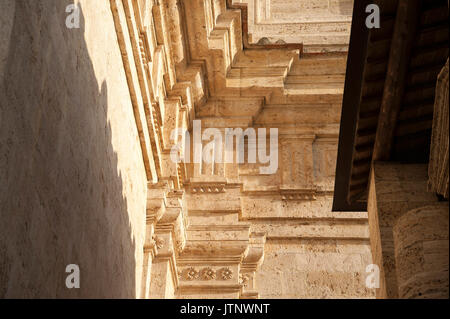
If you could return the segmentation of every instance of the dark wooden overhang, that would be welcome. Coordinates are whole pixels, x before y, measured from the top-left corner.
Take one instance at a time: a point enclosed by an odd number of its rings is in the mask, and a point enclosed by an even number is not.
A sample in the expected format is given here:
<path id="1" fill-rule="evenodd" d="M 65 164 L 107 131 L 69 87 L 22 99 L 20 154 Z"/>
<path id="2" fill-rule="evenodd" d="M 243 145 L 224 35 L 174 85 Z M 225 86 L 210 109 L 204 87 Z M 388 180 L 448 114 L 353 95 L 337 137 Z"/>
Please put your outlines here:
<path id="1" fill-rule="evenodd" d="M 437 75 L 446 62 L 449 52 L 448 0 L 355 0 L 342 109 L 334 195 L 333 211 L 364 211 L 367 207 L 367 192 L 371 163 L 375 160 L 384 160 L 414 163 L 428 163 L 435 91 Z M 380 28 L 368 29 L 365 24 L 367 15 L 366 6 L 372 3 L 379 5 L 381 18 Z"/>

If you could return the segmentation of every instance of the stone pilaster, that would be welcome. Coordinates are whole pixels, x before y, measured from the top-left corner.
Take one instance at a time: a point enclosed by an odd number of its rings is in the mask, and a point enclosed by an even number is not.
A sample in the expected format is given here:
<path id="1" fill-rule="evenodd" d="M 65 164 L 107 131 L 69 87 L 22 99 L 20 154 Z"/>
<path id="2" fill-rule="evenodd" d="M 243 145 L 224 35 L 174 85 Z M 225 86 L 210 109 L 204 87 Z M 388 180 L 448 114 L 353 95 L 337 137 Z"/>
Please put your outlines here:
<path id="1" fill-rule="evenodd" d="M 152 237 L 149 245 L 152 249 L 151 253 L 152 259 L 151 269 L 146 271 L 152 275 L 149 281 L 149 288 L 142 291 L 149 291 L 149 294 L 144 295 L 145 298 L 174 298 L 176 290 L 179 284 L 178 281 L 177 258 L 184 248 L 186 243 L 186 226 L 187 221 L 185 207 L 183 203 L 184 197 L 184 192 L 171 190 L 168 182 L 161 182 L 149 187 L 148 214 L 148 220 L 152 222 L 151 226 L 147 226 L 154 232 L 148 231 L 147 235 Z"/>
<path id="2" fill-rule="evenodd" d="M 250 234 L 249 242 L 249 246 L 247 251 L 242 262 L 241 271 L 239 275 L 240 284 L 242 285 L 241 298 L 256 299 L 260 296 L 257 289 L 256 278 L 256 272 L 263 262 L 264 258 L 264 248 L 266 240 L 266 233 L 263 232 L 257 233 L 254 232 Z"/>

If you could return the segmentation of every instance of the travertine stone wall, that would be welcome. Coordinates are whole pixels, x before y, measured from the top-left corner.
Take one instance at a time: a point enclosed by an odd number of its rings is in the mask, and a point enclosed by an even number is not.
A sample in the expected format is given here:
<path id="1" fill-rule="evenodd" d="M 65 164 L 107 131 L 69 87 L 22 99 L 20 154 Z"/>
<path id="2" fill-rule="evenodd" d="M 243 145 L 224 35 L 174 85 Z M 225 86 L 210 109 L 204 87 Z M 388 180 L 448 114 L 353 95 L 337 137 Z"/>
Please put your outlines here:
<path id="1" fill-rule="evenodd" d="M 367 265 L 371 264 L 370 249 L 366 239 L 357 240 L 353 239 L 303 238 L 284 238 L 279 239 L 270 239 L 266 242 L 264 263 L 258 273 L 257 283 L 260 291 L 260 298 L 373 298 L 373 290 L 366 288 L 365 283 L 367 274 L 365 272 Z"/>
<path id="2" fill-rule="evenodd" d="M 350 30 L 353 4 L 353 0 L 233 0 L 234 3 L 247 3 L 249 10 L 249 26 L 250 40 L 256 44 L 258 41 L 275 43 L 277 41 L 283 41 L 287 43 L 304 43 L 305 48 L 305 52 L 333 51 L 339 50 L 346 51 L 349 43 Z"/>
<path id="3" fill-rule="evenodd" d="M 26 0 L 1 0 L 0 5 L 0 55 L 0 181 L 0 297 L 70 297 L 120 297 L 133 298 L 138 295 L 141 275 L 146 207 L 146 178 L 134 115 L 117 40 L 109 1 L 84 0 L 75 2 L 82 11 L 80 29 L 68 29 L 65 24 L 66 6 L 74 2 L 67 0 L 30 1 Z M 66 276 L 65 269 L 67 264 L 77 264 L 80 268 L 81 288 L 68 290 L 65 285 Z"/>
<path id="4" fill-rule="evenodd" d="M 312 201 L 299 202 L 279 199 L 275 197 L 264 199 L 244 199 L 244 215 L 250 219 L 253 230 L 267 232 L 264 261 L 257 273 L 257 284 L 262 298 L 370 298 L 374 296 L 375 290 L 366 288 L 366 267 L 372 263 L 371 259 L 367 221 L 367 214 L 362 212 L 331 212 L 331 199 L 328 195 Z"/>
<path id="5" fill-rule="evenodd" d="M 372 167 L 368 201 L 368 208 L 370 237 L 373 262 L 380 267 L 380 287 L 377 291 L 377 298 L 397 298 L 404 295 L 399 295 L 399 284 L 404 284 L 405 278 L 404 267 L 412 267 L 411 260 L 402 260 L 400 275 L 397 271 L 396 258 L 396 251 L 404 253 L 406 248 L 402 249 L 403 239 L 397 237 L 400 247 L 395 247 L 393 227 L 399 222 L 397 233 L 402 229 L 402 223 L 400 219 L 405 213 L 418 208 L 433 205 L 439 205 L 448 210 L 448 202 L 439 203 L 436 195 L 427 191 L 427 164 L 407 164 L 384 162 L 375 162 Z M 427 227 L 421 229 L 428 237 L 435 231 Z M 418 253 L 418 258 L 426 253 Z M 417 234 L 421 240 L 426 240 Z M 441 257 L 436 256 L 436 261 Z"/>
<path id="6" fill-rule="evenodd" d="M 395 252 L 395 258 L 397 273 L 398 290 L 399 298 L 448 298 L 449 294 L 449 275 L 448 271 L 449 263 L 449 216 L 448 205 L 440 205 L 420 207 L 407 212 L 398 219 L 393 228 Z"/>

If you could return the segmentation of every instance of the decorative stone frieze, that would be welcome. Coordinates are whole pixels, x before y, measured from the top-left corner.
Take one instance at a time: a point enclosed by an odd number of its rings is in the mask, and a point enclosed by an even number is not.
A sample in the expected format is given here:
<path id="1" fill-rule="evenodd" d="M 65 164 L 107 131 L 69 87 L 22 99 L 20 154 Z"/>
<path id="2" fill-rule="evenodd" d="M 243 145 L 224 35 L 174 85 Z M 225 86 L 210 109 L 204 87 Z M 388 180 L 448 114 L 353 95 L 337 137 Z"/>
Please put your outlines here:
<path id="1" fill-rule="evenodd" d="M 200 194 L 209 193 L 222 193 L 226 192 L 225 187 L 224 185 L 204 185 L 206 186 L 192 187 L 191 192 L 194 193 Z"/>
<path id="2" fill-rule="evenodd" d="M 221 278 L 224 280 L 228 280 L 232 279 L 233 275 L 233 271 L 229 268 L 226 267 L 226 268 L 221 269 L 220 274 L 221 272 Z"/>
<path id="3" fill-rule="evenodd" d="M 179 270 L 179 277 L 183 280 L 190 280 L 188 281 L 197 280 L 223 280 L 221 281 L 231 280 L 233 277 L 233 270 L 228 267 L 219 268 L 215 267 L 207 267 L 199 268 L 193 267 L 184 268 Z"/>
<path id="4" fill-rule="evenodd" d="M 216 278 L 216 270 L 213 269 L 209 267 L 208 267 L 201 270 L 201 278 L 204 280 L 212 280 Z"/>

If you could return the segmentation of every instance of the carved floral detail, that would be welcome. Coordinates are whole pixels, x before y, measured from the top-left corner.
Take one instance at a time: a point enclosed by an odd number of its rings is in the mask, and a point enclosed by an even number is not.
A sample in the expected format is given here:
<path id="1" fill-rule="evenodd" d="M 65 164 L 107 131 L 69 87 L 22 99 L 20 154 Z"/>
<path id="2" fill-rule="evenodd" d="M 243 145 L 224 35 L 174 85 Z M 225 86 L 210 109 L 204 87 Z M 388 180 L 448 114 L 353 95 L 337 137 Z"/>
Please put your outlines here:
<path id="1" fill-rule="evenodd" d="M 200 194 L 207 193 L 222 193 L 226 192 L 225 187 L 222 185 L 218 185 L 216 186 L 209 186 L 193 187 L 192 189 L 192 193 Z"/>
<path id="2" fill-rule="evenodd" d="M 199 274 L 199 273 L 195 268 L 191 267 L 190 266 L 187 270 L 186 268 L 186 279 L 189 280 L 193 280 L 198 278 Z"/>
<path id="3" fill-rule="evenodd" d="M 176 245 L 177 249 L 177 252 L 180 253 L 181 253 L 184 248 L 184 242 L 180 240 L 181 241 L 178 241 Z"/>
<path id="4" fill-rule="evenodd" d="M 250 279 L 250 276 L 247 274 L 240 274 L 240 285 L 241 283 L 244 287 L 248 287 Z"/>
<path id="5" fill-rule="evenodd" d="M 202 278 L 206 280 L 211 280 L 216 278 L 216 271 L 213 269 L 209 267 L 202 269 Z"/>
<path id="6" fill-rule="evenodd" d="M 228 280 L 232 278 L 233 276 L 233 272 L 230 268 L 226 267 L 221 270 L 221 276 L 223 280 Z"/>
<path id="7" fill-rule="evenodd" d="M 217 274 L 220 274 L 219 279 L 224 280 L 230 280 L 233 276 L 233 271 L 227 267 L 223 268 L 218 271 L 210 267 L 206 267 L 198 270 L 193 267 L 190 267 L 180 272 L 180 277 L 184 277 L 187 280 L 194 280 L 200 278 L 204 280 L 213 280 L 217 278 Z M 248 281 L 248 278 L 245 280 Z"/>
<path id="8" fill-rule="evenodd" d="M 152 236 L 152 237 L 149 241 L 149 248 L 147 249 L 152 249 L 155 245 L 156 247 L 156 243 L 154 239 L 154 236 Z"/>
<path id="9" fill-rule="evenodd" d="M 152 238 L 157 248 L 160 249 L 164 246 L 165 242 L 166 241 L 162 238 L 155 235 L 154 234 L 153 238 Z"/>

